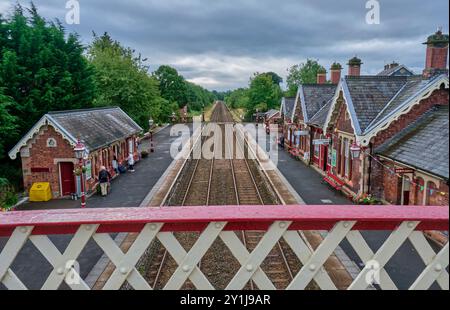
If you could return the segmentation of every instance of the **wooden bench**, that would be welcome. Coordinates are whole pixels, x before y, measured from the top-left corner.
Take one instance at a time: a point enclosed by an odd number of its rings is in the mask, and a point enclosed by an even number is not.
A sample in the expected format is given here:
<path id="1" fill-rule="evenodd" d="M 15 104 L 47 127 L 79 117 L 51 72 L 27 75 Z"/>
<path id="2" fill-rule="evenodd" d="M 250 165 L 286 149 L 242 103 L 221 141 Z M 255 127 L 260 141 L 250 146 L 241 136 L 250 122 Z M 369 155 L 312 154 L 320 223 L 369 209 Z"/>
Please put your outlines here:
<path id="1" fill-rule="evenodd" d="M 334 188 L 338 190 L 342 190 L 342 189 L 345 184 L 345 182 L 344 182 L 329 172 L 328 171 L 326 178 L 325 176 L 324 181 Z"/>

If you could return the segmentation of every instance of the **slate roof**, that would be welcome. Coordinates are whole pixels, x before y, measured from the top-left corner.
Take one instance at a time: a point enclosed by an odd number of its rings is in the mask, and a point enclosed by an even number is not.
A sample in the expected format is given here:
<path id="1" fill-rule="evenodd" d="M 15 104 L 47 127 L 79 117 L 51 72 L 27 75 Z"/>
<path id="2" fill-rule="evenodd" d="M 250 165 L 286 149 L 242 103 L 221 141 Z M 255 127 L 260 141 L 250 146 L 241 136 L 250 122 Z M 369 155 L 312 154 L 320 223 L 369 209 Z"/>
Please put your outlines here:
<path id="1" fill-rule="evenodd" d="M 391 68 L 385 69 L 379 73 L 378 72 L 378 76 L 410 76 L 414 75 L 412 71 L 410 69 L 403 65 L 401 65 Z"/>
<path id="2" fill-rule="evenodd" d="M 82 139 L 90 151 L 95 150 L 119 140 L 129 137 L 142 131 L 142 128 L 133 121 L 124 111 L 117 107 L 106 108 L 83 110 L 78 110 L 58 112 L 50 112 L 46 116 L 73 137 Z"/>
<path id="3" fill-rule="evenodd" d="M 300 86 L 301 95 L 301 99 L 304 103 L 305 111 L 303 111 L 305 119 L 310 120 L 333 98 L 336 92 L 337 85 L 329 84 L 305 84 Z"/>
<path id="4" fill-rule="evenodd" d="M 346 85 L 350 94 L 357 120 L 359 121 L 359 125 L 362 132 L 367 128 L 385 107 L 399 92 L 406 83 L 407 83 L 408 77 L 398 76 L 346 76 Z"/>
<path id="5" fill-rule="evenodd" d="M 317 126 L 323 127 L 327 119 L 328 114 L 330 109 L 331 109 L 332 104 L 332 100 L 329 101 L 310 119 L 309 123 Z"/>
<path id="6" fill-rule="evenodd" d="M 278 113 L 279 113 L 279 110 L 272 109 L 270 110 L 269 111 L 265 113 L 265 115 L 267 118 L 271 118 L 272 117 Z"/>
<path id="7" fill-rule="evenodd" d="M 283 101 L 282 110 L 285 116 L 285 117 L 292 118 L 294 112 L 296 100 L 297 99 L 293 97 L 291 98 L 283 98 Z"/>
<path id="8" fill-rule="evenodd" d="M 381 121 L 388 116 L 403 103 L 407 100 L 412 97 L 430 82 L 429 80 L 425 80 L 420 76 L 412 76 L 408 78 L 402 88 L 388 104 L 384 108 L 379 114 L 371 123 L 376 124 Z"/>
<path id="9" fill-rule="evenodd" d="M 402 131 L 386 142 L 375 150 L 376 153 L 443 178 L 448 180 L 449 176 L 449 106 L 435 106 Z"/>

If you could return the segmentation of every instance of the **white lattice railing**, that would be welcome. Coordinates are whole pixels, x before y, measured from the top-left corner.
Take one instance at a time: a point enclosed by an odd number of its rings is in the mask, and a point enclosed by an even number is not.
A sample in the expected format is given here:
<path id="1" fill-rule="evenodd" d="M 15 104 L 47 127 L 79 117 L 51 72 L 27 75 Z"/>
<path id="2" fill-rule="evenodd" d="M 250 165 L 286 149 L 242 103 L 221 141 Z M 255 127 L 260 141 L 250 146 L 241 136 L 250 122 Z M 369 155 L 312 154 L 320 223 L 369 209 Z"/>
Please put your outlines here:
<path id="1" fill-rule="evenodd" d="M 384 267 L 408 239 L 426 266 L 410 289 L 428 289 L 435 282 L 443 289 L 449 289 L 449 276 L 447 269 L 449 262 L 448 242 L 437 254 L 424 236 L 423 230 L 448 231 L 449 207 L 351 206 L 254 206 L 224 207 L 154 208 L 71 210 L 60 210 L 4 213 L 0 215 L 0 237 L 8 240 L 0 253 L 0 282 L 10 289 L 27 289 L 11 268 L 17 256 L 29 239 L 53 267 L 41 289 L 57 289 L 64 281 L 73 289 L 89 289 L 88 285 L 82 280 L 75 284 L 67 279 L 79 275 L 73 264 L 89 241 L 93 239 L 116 267 L 103 289 L 118 289 L 126 282 L 136 289 L 153 289 L 136 269 L 137 261 L 157 238 L 177 263 L 178 267 L 166 285 L 164 289 L 180 289 L 188 279 L 199 289 L 213 289 L 212 285 L 197 265 L 216 239 L 220 238 L 241 265 L 226 289 L 242 289 L 250 279 L 261 289 L 275 289 L 273 284 L 260 266 L 280 239 L 284 239 L 303 265 L 300 271 L 293 278 L 287 289 L 304 289 L 313 280 L 322 289 L 336 289 L 335 285 L 323 268 L 324 264 L 346 238 L 365 265 L 348 289 L 368 289 L 374 272 L 379 272 L 380 289 L 396 289 L 396 285 Z M 363 231 L 393 231 L 375 254 L 359 232 Z M 266 232 L 258 245 L 251 254 L 233 231 L 261 231 Z M 110 233 L 140 233 L 126 254 L 117 246 Z M 174 236 L 173 232 L 194 232 L 201 232 L 200 236 L 190 251 L 186 252 Z M 310 230 L 329 231 L 315 252 L 302 236 L 301 232 Z M 68 234 L 74 236 L 63 254 L 47 236 Z M 378 266 L 376 271 L 373 262 Z"/>

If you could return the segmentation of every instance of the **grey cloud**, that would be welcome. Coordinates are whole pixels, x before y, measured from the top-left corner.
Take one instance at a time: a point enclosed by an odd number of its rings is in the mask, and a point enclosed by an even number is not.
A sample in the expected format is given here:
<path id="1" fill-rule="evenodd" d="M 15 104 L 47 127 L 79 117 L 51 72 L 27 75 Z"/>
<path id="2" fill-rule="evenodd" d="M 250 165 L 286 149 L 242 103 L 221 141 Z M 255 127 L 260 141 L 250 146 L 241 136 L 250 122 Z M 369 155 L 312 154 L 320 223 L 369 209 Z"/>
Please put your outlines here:
<path id="1" fill-rule="evenodd" d="M 204 0 L 79 0 L 81 7 L 81 24 L 67 27 L 70 31 L 79 32 L 86 44 L 90 43 L 92 30 L 100 34 L 107 31 L 116 39 L 134 48 L 150 59 L 153 69 L 162 63 L 173 64 L 189 79 L 218 81 L 218 84 L 203 86 L 224 89 L 246 86 L 252 71 L 273 70 L 284 76 L 286 67 L 311 58 L 319 59 L 326 67 L 336 60 L 343 63 L 355 54 L 364 59 L 364 73 L 377 73 L 386 61 L 396 60 L 420 71 L 424 62 L 424 48 L 421 44 L 439 25 L 448 30 L 448 0 L 381 0 L 381 25 L 366 25 L 365 20 L 366 11 L 365 0 L 332 1 L 318 0 L 313 1 L 299 0 L 216 0 L 212 1 Z M 49 19 L 58 18 L 64 21 L 66 0 L 33 0 L 41 12 Z M 238 71 L 229 71 L 228 67 L 233 64 L 238 66 Z M 188 64 L 183 64 L 183 59 L 190 59 Z M 13 3 L 15 0 L 0 0 Z"/>

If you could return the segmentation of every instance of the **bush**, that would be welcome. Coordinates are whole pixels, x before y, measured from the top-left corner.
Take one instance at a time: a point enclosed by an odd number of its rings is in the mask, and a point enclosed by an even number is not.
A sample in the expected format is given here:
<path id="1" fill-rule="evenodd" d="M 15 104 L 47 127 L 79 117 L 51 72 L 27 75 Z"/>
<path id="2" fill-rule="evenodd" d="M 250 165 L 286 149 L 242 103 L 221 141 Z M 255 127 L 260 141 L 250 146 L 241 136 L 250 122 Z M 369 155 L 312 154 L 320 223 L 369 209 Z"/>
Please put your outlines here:
<path id="1" fill-rule="evenodd" d="M 18 201 L 18 197 L 16 192 L 13 187 L 9 183 L 6 179 L 1 179 L 0 177 L 0 208 L 4 210 L 10 210 L 16 205 Z"/>
<path id="2" fill-rule="evenodd" d="M 360 205 L 376 205 L 380 203 L 380 201 L 376 198 L 371 195 L 368 195 L 364 194 L 356 199 L 356 202 Z"/>

